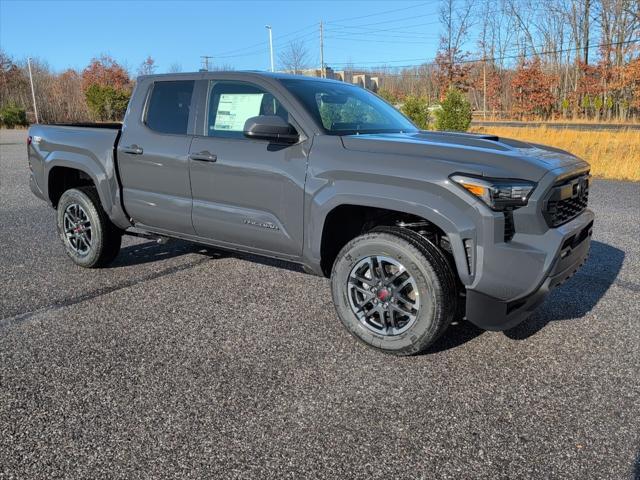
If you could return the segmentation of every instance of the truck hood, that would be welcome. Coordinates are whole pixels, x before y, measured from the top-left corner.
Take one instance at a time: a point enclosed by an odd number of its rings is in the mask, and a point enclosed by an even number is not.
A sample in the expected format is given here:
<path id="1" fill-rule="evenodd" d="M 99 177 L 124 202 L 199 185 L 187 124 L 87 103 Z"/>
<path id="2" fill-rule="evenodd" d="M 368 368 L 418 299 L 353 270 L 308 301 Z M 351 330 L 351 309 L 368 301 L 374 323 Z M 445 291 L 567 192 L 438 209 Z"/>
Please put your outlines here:
<path id="1" fill-rule="evenodd" d="M 406 133 L 388 133 L 349 135 L 341 137 L 344 149 L 370 153 L 389 154 L 396 156 L 421 157 L 425 160 L 443 161 L 459 165 L 452 167 L 462 171 L 467 171 L 486 176 L 503 176 L 537 181 L 550 171 L 561 168 L 567 169 L 573 165 L 584 167 L 586 163 L 568 152 L 556 148 L 488 135 L 481 135 L 460 133 L 421 131 Z"/>

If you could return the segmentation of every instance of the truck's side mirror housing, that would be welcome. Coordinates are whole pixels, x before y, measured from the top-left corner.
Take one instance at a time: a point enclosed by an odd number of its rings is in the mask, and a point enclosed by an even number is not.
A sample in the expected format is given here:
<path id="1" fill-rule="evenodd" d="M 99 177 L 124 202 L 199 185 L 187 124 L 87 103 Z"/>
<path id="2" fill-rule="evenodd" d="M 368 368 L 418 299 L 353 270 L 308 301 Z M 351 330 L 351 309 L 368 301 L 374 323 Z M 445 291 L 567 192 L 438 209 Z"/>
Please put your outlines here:
<path id="1" fill-rule="evenodd" d="M 297 142 L 299 138 L 298 134 L 292 126 L 285 121 L 282 117 L 274 115 L 259 115 L 246 120 L 243 131 L 244 135 L 249 138 L 267 140 L 277 143 L 281 143 L 292 144 Z"/>

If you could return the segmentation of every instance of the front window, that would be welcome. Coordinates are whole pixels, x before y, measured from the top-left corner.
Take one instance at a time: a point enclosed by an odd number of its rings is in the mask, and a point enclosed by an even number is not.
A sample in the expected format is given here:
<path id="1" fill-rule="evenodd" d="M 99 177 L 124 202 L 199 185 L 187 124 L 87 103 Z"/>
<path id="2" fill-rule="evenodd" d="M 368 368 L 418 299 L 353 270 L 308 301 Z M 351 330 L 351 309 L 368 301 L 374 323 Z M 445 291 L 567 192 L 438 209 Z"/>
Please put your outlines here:
<path id="1" fill-rule="evenodd" d="M 353 85 L 322 81 L 291 79 L 286 79 L 281 82 L 305 107 L 328 134 L 339 135 L 345 135 L 359 133 L 383 133 L 417 131 L 416 127 L 396 109 L 377 96 L 362 88 Z"/>
<path id="2" fill-rule="evenodd" d="M 257 86 L 249 83 L 228 81 L 222 82 L 212 81 L 208 101 L 208 109 L 206 129 L 205 135 L 210 136 L 229 138 L 244 138 L 243 131 L 246 120 L 252 117 L 260 115 L 276 115 L 282 117 L 288 124 L 290 115 L 282 105 L 272 94 Z"/>

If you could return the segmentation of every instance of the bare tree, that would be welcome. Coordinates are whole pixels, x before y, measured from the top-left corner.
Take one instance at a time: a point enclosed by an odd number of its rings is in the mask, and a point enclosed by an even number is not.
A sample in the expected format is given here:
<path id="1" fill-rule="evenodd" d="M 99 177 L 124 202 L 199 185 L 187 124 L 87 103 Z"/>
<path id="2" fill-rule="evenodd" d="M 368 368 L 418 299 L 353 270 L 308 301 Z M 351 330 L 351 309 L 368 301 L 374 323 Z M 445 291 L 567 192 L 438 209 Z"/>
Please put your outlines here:
<path id="1" fill-rule="evenodd" d="M 154 73 L 156 69 L 155 60 L 151 56 L 147 56 L 147 58 L 142 62 L 138 68 L 137 72 L 138 76 L 146 75 L 150 75 Z"/>
<path id="2" fill-rule="evenodd" d="M 295 74 L 300 74 L 309 64 L 308 51 L 303 41 L 293 41 L 288 44 L 285 50 L 281 51 L 279 55 L 279 59 L 282 69 Z"/>
<path id="3" fill-rule="evenodd" d="M 640 2 L 637 0 L 600 0 L 600 10 L 597 22 L 600 28 L 602 44 L 606 47 L 601 49 L 601 54 L 606 58 L 607 62 L 620 67 L 625 61 L 625 57 L 627 57 L 634 51 L 634 45 L 632 41 L 640 36 Z"/>
<path id="4" fill-rule="evenodd" d="M 178 73 L 182 72 L 182 65 L 176 61 L 169 66 L 168 73 Z"/>
<path id="5" fill-rule="evenodd" d="M 352 82 L 353 76 L 355 72 L 354 64 L 351 57 L 350 56 L 347 62 L 344 67 L 344 81 L 350 83 Z"/>
<path id="6" fill-rule="evenodd" d="M 462 46 L 468 38 L 469 29 L 473 26 L 474 19 L 472 13 L 475 4 L 475 0 L 444 0 L 440 10 L 440 20 L 444 29 L 441 39 L 441 51 L 443 49 L 449 65 L 452 66 L 463 56 Z M 451 81 L 453 74 L 450 70 L 449 75 Z"/>

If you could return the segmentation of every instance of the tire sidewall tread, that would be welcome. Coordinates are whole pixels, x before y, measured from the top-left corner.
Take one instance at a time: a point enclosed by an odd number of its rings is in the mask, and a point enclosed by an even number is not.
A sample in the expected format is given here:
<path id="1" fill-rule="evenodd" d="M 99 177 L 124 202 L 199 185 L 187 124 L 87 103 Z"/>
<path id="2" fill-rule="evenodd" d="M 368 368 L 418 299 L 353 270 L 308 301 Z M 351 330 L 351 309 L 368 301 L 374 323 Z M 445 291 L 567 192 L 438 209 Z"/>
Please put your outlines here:
<path id="1" fill-rule="evenodd" d="M 422 352 L 444 332 L 453 319 L 456 309 L 456 288 L 455 277 L 446 259 L 440 250 L 425 238 L 410 230 L 397 227 L 378 227 L 370 232 L 355 238 L 345 245 L 338 255 L 332 269 L 331 282 L 333 299 L 339 316 L 346 328 L 359 340 L 367 345 L 395 355 L 413 355 Z M 345 286 L 351 269 L 362 258 L 367 255 L 385 255 L 389 255 L 402 263 L 416 280 L 420 291 L 421 305 L 417 320 L 408 330 L 397 336 L 388 337 L 376 334 L 361 324 L 351 310 Z"/>
<path id="2" fill-rule="evenodd" d="M 67 254 L 77 265 L 87 268 L 95 268 L 105 266 L 113 260 L 120 250 L 122 233 L 110 220 L 102 207 L 96 188 L 87 186 L 70 189 L 64 192 L 57 205 L 56 223 L 58 232 Z M 79 255 L 70 248 L 66 240 L 64 232 L 64 212 L 70 203 L 78 203 L 85 211 L 89 217 L 92 228 L 91 250 L 86 256 Z"/>

